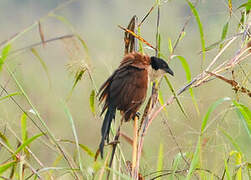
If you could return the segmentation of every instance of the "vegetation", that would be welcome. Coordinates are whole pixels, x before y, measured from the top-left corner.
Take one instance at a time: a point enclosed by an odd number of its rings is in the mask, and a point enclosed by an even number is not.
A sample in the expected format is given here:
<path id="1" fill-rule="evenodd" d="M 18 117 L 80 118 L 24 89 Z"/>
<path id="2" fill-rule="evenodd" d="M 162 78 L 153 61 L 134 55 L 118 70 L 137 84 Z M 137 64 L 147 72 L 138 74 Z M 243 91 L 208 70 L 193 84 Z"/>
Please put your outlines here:
<path id="1" fill-rule="evenodd" d="M 113 14 L 113 22 L 106 16 L 107 22 L 98 27 L 91 27 L 102 22 L 88 10 L 83 19 L 87 23 L 83 31 L 91 34 L 83 34 L 74 18 L 68 21 L 66 9 L 70 9 L 87 3 L 74 0 L 63 2 L 30 25 L 9 38 L 1 37 L 0 52 L 0 179 L 167 179 L 236 179 L 241 180 L 251 179 L 251 141 L 250 80 L 251 70 L 250 65 L 251 45 L 250 37 L 251 29 L 250 0 L 237 2 L 222 0 L 223 7 L 219 19 L 213 19 L 217 25 L 212 26 L 217 30 L 207 30 L 212 19 L 208 16 L 204 16 L 206 7 L 208 12 L 214 14 L 213 9 L 217 7 L 218 3 L 199 1 L 193 2 L 189 0 L 179 1 L 152 0 L 147 2 L 135 2 L 139 11 L 144 11 L 137 19 L 135 29 L 125 28 L 132 17 L 127 10 L 126 22 L 116 22 L 119 11 Z M 141 117 L 133 123 L 125 123 L 119 132 L 120 116 L 118 114 L 113 124 L 111 139 L 119 140 L 105 146 L 105 159 L 99 157 L 98 147 L 102 117 L 99 116 L 101 108 L 97 99 L 98 88 L 108 75 L 118 64 L 118 59 L 123 56 L 124 44 L 113 44 L 113 42 L 122 42 L 124 33 L 129 38 L 129 34 L 136 39 L 136 49 L 142 53 L 153 54 L 167 60 L 175 74 L 175 78 L 164 77 L 159 81 L 151 83 L 147 99 L 141 110 Z M 107 3 L 95 2 L 105 9 L 109 5 L 119 8 L 124 6 L 123 2 Z M 173 20 L 180 7 L 182 9 L 183 23 Z M 108 166 L 115 143 L 117 147 L 112 165 Z M 59 35 L 57 27 L 63 28 L 67 34 Z M 113 34 L 111 29 L 116 29 L 120 35 Z M 172 22 L 166 22 L 167 13 Z M 89 7 L 99 9 L 95 6 L 90 2 Z M 98 17 L 102 18 L 104 12 L 99 12 Z M 106 38 L 111 32 L 113 39 Z M 102 30 L 102 36 L 97 35 Z M 108 39 L 112 45 L 107 45 Z M 54 27 L 50 31 L 47 27 Z"/>

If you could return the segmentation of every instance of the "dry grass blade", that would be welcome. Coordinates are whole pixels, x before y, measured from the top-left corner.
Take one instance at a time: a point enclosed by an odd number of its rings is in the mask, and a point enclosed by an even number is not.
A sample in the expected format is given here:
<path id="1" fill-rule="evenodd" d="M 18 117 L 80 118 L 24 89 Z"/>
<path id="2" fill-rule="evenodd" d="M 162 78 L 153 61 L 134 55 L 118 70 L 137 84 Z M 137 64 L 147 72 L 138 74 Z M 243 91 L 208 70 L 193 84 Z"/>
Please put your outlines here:
<path id="1" fill-rule="evenodd" d="M 43 46 L 44 48 L 45 46 L 45 40 L 44 35 L 40 21 L 38 23 L 39 33 Z"/>
<path id="2" fill-rule="evenodd" d="M 135 37 L 131 34 L 129 32 L 125 31 L 124 40 L 125 46 L 125 50 L 124 55 L 129 54 L 127 53 L 131 52 L 135 51 Z M 133 32 L 135 32 L 135 27 L 136 19 L 137 17 L 135 16 L 137 15 L 133 16 L 127 28 L 129 30 Z"/>
<path id="3" fill-rule="evenodd" d="M 138 25 L 138 27 L 140 27 L 146 19 L 151 13 L 156 6 L 157 4 L 156 2 L 147 13 L 143 18 L 141 21 Z"/>
<path id="4" fill-rule="evenodd" d="M 155 50 L 157 49 L 154 47 L 148 42 L 140 36 L 130 30 L 119 25 L 118 26 L 118 27 L 125 31 L 129 33 L 139 40 L 144 43 L 148 46 Z"/>
<path id="5" fill-rule="evenodd" d="M 246 88 L 239 85 L 236 81 L 232 80 L 230 80 L 221 75 L 213 73 L 214 72 L 210 72 L 206 71 L 207 73 L 218 78 L 231 85 L 236 92 L 238 92 L 238 91 L 246 94 L 250 97 L 251 97 L 251 93 L 250 90 L 249 90 Z"/>

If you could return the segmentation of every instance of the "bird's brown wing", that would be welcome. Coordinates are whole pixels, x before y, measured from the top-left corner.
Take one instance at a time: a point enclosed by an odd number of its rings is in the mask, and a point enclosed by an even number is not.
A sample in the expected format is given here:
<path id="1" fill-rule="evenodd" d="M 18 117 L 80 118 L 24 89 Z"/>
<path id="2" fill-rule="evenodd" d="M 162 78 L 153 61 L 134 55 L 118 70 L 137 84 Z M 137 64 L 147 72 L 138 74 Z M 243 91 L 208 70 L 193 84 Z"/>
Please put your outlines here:
<path id="1" fill-rule="evenodd" d="M 145 99 L 147 90 L 148 81 L 148 77 L 147 70 L 145 69 L 141 69 L 134 66 L 124 66 L 124 67 L 117 70 L 113 76 L 112 81 L 110 84 L 109 89 L 109 95 L 108 99 L 109 103 L 114 105 L 118 108 L 117 109 L 122 111 L 124 115 L 125 121 L 127 121 L 131 119 L 135 114 L 138 110 L 140 106 Z"/>

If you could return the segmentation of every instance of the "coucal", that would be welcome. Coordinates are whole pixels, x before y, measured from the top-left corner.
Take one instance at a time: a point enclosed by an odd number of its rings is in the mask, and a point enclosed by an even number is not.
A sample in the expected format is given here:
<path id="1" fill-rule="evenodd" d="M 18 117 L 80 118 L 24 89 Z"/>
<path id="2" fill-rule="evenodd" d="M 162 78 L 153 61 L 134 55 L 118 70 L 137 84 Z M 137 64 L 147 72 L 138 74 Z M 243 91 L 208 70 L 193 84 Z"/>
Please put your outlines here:
<path id="1" fill-rule="evenodd" d="M 102 138 L 99 147 L 100 152 L 103 159 L 103 151 L 105 140 L 109 141 L 109 133 L 112 120 L 115 119 L 116 110 L 120 110 L 122 116 L 124 121 L 127 122 L 135 116 L 141 105 L 144 101 L 147 93 L 148 80 L 154 80 L 162 75 L 166 73 L 173 75 L 173 71 L 169 67 L 167 63 L 163 60 L 154 56 L 150 57 L 146 55 L 137 52 L 133 52 L 126 55 L 121 62 L 119 67 L 114 72 L 105 82 L 99 89 L 99 101 L 102 102 L 104 101 L 104 105 L 101 114 L 102 115 L 106 109 L 107 111 L 103 123 L 101 131 Z"/>

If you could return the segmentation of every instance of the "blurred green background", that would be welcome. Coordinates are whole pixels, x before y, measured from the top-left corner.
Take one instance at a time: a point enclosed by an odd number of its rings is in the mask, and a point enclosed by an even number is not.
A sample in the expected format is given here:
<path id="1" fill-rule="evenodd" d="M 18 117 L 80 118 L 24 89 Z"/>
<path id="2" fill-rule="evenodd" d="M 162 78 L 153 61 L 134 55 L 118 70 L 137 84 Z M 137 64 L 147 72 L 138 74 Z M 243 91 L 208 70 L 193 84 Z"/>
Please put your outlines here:
<path id="1" fill-rule="evenodd" d="M 35 48 L 46 64 L 51 80 L 51 87 L 45 72 L 37 58 L 28 50 L 12 55 L 8 58 L 8 63 L 43 118 L 58 139 L 74 139 L 71 127 L 64 110 L 62 103 L 68 96 L 74 81 L 74 74 L 69 73 L 66 64 L 83 59 L 86 63 L 86 54 L 83 48 L 75 49 L 70 41 L 59 40 Z M 103 83 L 118 65 L 123 56 L 124 46 L 124 33 L 117 25 L 127 26 L 132 16 L 137 15 L 140 21 L 153 5 L 155 0 L 122 1 L 112 0 L 78 0 L 54 12 L 54 13 L 67 19 L 87 44 L 89 51 L 91 71 L 97 88 Z M 202 119 L 211 104 L 222 97 L 236 98 L 235 93 L 229 85 L 220 80 L 216 79 L 194 89 L 195 94 L 200 110 L 200 115 L 197 114 L 188 91 L 181 95 L 180 99 L 189 118 L 186 119 L 175 102 L 167 108 L 167 115 L 163 112 L 154 121 L 149 130 L 145 140 L 141 169 L 143 173 L 152 171 L 156 169 L 159 144 L 164 143 L 164 166 L 168 168 L 179 151 L 168 130 L 168 126 L 172 129 L 177 141 L 183 152 L 189 152 L 194 151 L 199 133 Z M 47 17 L 48 12 L 66 1 L 60 0 L 1 0 L 0 5 L 0 43 L 28 27 L 42 17 L 41 26 L 46 40 L 55 37 L 73 33 L 70 27 L 54 17 Z M 231 135 L 238 143 L 247 159 L 251 162 L 251 145 L 248 135 L 230 102 L 226 102 L 214 111 L 208 122 L 208 128 L 204 136 L 205 144 L 203 148 L 203 166 L 221 174 L 224 163 L 221 162 L 234 148 L 219 129 L 223 129 Z M 84 74 L 83 78 L 76 86 L 67 104 L 73 116 L 80 143 L 88 146 L 91 150 L 96 151 L 100 140 L 100 131 L 103 118 L 99 116 L 101 106 L 95 100 L 96 112 L 96 117 L 92 113 L 89 106 L 89 97 L 93 88 L 88 75 Z M 168 37 L 174 44 L 182 27 L 190 13 L 190 8 L 185 1 L 164 1 L 161 7 L 160 29 L 161 37 L 161 52 L 168 57 Z M 229 12 L 227 0 L 201 0 L 197 7 L 203 26 L 206 46 L 220 40 L 223 26 L 229 19 Z M 186 33 L 176 49 L 175 54 L 184 56 L 190 65 L 192 77 L 200 73 L 202 60 L 199 52 L 201 48 L 199 32 L 195 19 L 193 16 L 185 31 Z M 10 100 L 0 101 L 0 131 L 4 132 L 6 125 L 10 127 L 21 137 L 20 124 L 21 110 Z M 52 151 L 44 144 L 45 139 L 41 139 L 32 143 L 31 148 L 44 164 L 49 166 L 56 159 L 56 153 Z M 156 20 L 157 13 L 155 9 L 146 20 L 142 26 L 141 32 L 143 37 L 155 46 Z M 176 76 L 169 79 L 177 91 L 187 82 L 186 75 L 178 59 L 172 59 L 169 63 Z M 38 28 L 32 28 L 12 44 L 12 51 L 40 41 Z M 236 34 L 240 17 L 240 11 L 236 8 L 246 1 L 244 0 L 233 1 L 233 14 L 230 20 L 228 36 Z M 221 62 L 234 56 L 241 43 L 239 39 L 220 57 Z M 161 89 L 165 102 L 172 94 L 164 80 L 161 85 Z M 217 48 L 206 53 L 205 68 L 210 63 L 219 50 Z M 121 145 L 124 150 L 127 159 L 131 160 L 131 146 L 122 139 Z M 124 124 L 122 131 L 132 138 L 132 130 L 133 122 Z M 3 68 L 0 78 L 0 82 L 3 86 L 11 78 Z M 23 97 L 14 97 L 27 112 L 31 109 Z M 238 93 L 238 97 L 242 103 L 250 107 L 250 99 L 247 95 Z M 10 92 L 18 91 L 15 83 L 11 80 L 8 84 L 6 89 Z M 28 120 L 29 134 L 33 135 L 39 131 Z M 87 166 L 91 159 L 83 152 L 84 165 Z M 242 82 L 241 70 L 238 66 L 236 80 Z M 246 61 L 242 64 L 247 72 L 251 70 L 250 64 Z M 5 159 L 7 152 L 0 150 L 0 162 Z M 63 144 L 69 152 L 74 152 L 73 145 Z M 152 56 L 155 51 L 145 48 L 145 53 Z M 13 135 L 7 131 L 5 136 L 14 140 Z M 73 52 L 69 52 L 69 48 L 73 48 Z M 230 73 L 225 76 L 231 78 Z"/>

